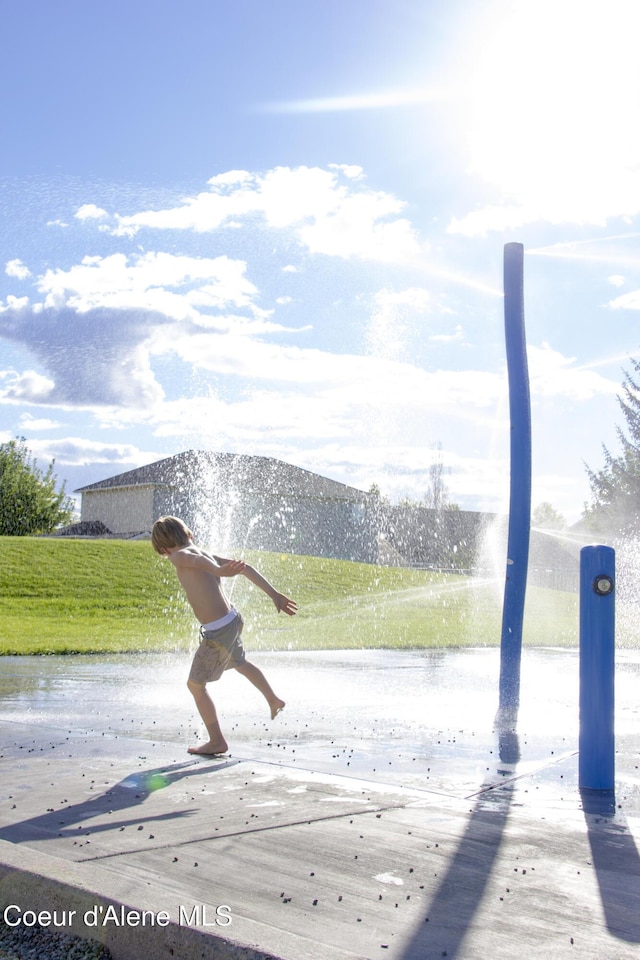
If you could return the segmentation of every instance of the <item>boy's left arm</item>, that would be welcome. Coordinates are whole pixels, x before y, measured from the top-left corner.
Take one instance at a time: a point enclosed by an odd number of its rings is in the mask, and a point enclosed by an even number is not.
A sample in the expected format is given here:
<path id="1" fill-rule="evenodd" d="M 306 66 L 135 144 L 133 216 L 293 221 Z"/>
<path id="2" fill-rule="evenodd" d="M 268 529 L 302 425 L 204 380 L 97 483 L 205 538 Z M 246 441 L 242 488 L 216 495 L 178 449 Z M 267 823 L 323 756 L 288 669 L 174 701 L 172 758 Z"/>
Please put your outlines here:
<path id="1" fill-rule="evenodd" d="M 295 615 L 297 611 L 297 603 L 276 590 L 257 570 L 250 565 L 246 564 L 242 573 L 247 579 L 266 593 L 272 600 L 278 612 L 283 612 L 291 616 Z"/>

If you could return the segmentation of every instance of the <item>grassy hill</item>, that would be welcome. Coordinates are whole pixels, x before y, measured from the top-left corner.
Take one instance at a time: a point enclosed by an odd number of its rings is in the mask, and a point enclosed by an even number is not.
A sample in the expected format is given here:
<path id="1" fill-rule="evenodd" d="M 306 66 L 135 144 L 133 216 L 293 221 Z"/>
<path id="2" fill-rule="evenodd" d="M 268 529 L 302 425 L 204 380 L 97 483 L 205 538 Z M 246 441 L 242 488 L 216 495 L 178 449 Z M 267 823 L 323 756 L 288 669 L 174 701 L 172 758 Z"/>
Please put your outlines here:
<path id="1" fill-rule="evenodd" d="M 502 584 L 470 578 L 312 557 L 248 552 L 243 558 L 257 567 L 280 590 L 299 602 L 299 614 L 295 619 L 278 615 L 267 597 L 241 577 L 224 584 L 246 616 L 245 639 L 248 649 L 338 649 L 372 647 L 406 648 L 498 645 L 500 638 Z M 171 565 L 156 555 L 148 542 L 25 538 L 0 538 L 0 654 L 146 651 L 187 648 L 197 641 L 196 626 Z M 523 642 L 534 645 L 574 645 L 577 641 L 577 595 L 533 588 L 528 591 Z"/>

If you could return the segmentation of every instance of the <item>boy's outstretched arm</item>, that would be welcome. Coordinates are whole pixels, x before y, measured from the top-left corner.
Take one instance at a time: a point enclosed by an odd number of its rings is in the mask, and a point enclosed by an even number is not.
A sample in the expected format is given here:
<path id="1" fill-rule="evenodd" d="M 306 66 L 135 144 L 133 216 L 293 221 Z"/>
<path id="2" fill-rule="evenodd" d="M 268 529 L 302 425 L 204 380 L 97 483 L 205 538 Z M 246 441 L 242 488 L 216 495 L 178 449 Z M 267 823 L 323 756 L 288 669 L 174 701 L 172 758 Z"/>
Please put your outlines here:
<path id="1" fill-rule="evenodd" d="M 276 590 L 257 570 L 246 563 L 244 568 L 241 572 L 248 580 L 261 589 L 271 598 L 278 612 L 284 612 L 291 616 L 295 615 L 297 611 L 297 603 Z"/>

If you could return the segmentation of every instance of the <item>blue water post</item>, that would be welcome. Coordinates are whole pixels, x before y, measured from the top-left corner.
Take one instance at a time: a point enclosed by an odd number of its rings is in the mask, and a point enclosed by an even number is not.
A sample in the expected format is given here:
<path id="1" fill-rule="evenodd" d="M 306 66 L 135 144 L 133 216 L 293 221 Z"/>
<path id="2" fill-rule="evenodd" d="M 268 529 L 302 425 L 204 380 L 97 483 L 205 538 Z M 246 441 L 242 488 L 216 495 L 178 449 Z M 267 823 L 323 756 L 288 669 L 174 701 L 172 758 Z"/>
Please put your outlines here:
<path id="1" fill-rule="evenodd" d="M 509 392 L 510 424 L 510 498 L 507 555 L 502 623 L 499 702 L 499 716 L 503 721 L 515 720 L 519 706 L 522 635 L 529 551 L 531 500 L 531 420 L 529 383 L 524 320 L 523 273 L 524 246 L 519 243 L 508 243 L 504 249 L 505 334 Z"/>
<path id="2" fill-rule="evenodd" d="M 615 781 L 614 738 L 615 606 L 615 551 L 610 547 L 599 545 L 583 547 L 580 553 L 580 639 L 579 748 L 579 788 L 612 791 Z"/>

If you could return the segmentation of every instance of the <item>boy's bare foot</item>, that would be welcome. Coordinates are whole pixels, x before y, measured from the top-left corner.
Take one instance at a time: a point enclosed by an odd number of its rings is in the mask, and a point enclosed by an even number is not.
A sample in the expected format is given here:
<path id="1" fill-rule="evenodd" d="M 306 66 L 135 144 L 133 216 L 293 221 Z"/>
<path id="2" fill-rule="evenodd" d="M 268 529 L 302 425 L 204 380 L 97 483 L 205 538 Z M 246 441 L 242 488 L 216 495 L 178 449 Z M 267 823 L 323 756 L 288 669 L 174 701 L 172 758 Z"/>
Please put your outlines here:
<path id="1" fill-rule="evenodd" d="M 196 755 L 214 756 L 224 754 L 228 751 L 228 746 L 225 740 L 214 744 L 213 742 L 209 741 L 201 746 L 188 748 L 188 753 Z"/>
<path id="2" fill-rule="evenodd" d="M 276 716 L 283 710 L 285 706 L 285 702 L 277 697 L 273 702 L 270 702 L 271 712 L 271 719 L 275 719 Z"/>

